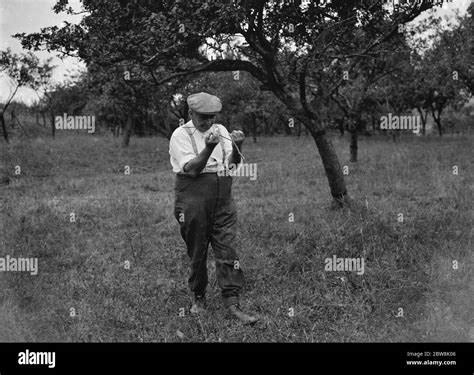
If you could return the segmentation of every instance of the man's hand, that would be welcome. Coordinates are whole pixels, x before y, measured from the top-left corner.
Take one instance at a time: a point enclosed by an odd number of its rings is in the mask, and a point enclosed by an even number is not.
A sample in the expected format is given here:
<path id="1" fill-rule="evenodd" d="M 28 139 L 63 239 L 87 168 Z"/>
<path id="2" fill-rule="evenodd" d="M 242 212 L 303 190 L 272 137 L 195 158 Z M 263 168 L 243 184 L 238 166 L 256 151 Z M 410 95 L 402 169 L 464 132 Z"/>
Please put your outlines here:
<path id="1" fill-rule="evenodd" d="M 233 150 L 229 160 L 230 164 L 234 164 L 236 165 L 240 163 L 242 159 L 241 157 L 241 153 L 240 151 L 242 147 L 242 144 L 245 138 L 245 136 L 243 132 L 238 130 L 234 130 L 230 135 L 231 139 L 233 140 L 232 145 Z"/>
<path id="2" fill-rule="evenodd" d="M 216 145 L 219 143 L 219 138 L 217 134 L 210 132 L 205 138 L 205 143 L 206 147 L 193 159 L 186 163 L 183 168 L 183 172 L 184 172 L 193 177 L 197 177 L 202 170 L 205 166 Z"/>
<path id="3" fill-rule="evenodd" d="M 243 132 L 239 130 L 234 130 L 230 135 L 231 138 L 239 148 L 240 148 L 245 138 L 245 136 Z M 234 143 L 233 146 L 234 147 L 235 147 Z"/>
<path id="4" fill-rule="evenodd" d="M 205 145 L 208 147 L 213 149 L 219 142 L 219 137 L 218 135 L 211 132 L 205 138 Z"/>

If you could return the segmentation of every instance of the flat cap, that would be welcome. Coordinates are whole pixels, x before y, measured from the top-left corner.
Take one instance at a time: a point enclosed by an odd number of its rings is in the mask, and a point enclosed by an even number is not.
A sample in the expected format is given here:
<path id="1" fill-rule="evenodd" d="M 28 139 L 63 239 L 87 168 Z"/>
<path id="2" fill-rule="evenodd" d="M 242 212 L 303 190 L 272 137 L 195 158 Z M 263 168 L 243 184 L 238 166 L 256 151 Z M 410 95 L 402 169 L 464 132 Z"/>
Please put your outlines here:
<path id="1" fill-rule="evenodd" d="M 199 93 L 193 94 L 188 96 L 187 101 L 189 108 L 193 110 L 198 113 L 205 114 L 214 114 L 220 112 L 222 108 L 221 100 L 217 97 L 204 92 Z"/>

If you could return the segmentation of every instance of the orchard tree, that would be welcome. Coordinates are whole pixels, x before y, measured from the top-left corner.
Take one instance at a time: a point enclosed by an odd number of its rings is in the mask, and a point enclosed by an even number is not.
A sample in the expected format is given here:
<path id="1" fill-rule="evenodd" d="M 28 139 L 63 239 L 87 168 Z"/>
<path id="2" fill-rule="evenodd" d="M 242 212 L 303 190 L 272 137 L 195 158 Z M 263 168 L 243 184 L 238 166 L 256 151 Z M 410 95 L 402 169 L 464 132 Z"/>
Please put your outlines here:
<path id="1" fill-rule="evenodd" d="M 426 102 L 435 122 L 440 136 L 444 133 L 441 120 L 441 113 L 450 105 L 458 109 L 469 100 L 468 93 L 473 94 L 474 90 L 474 23 L 473 18 L 474 4 L 471 4 L 466 15 L 462 17 L 457 16 L 457 26 L 451 26 L 444 30 L 439 27 L 438 21 L 436 31 L 436 40 L 432 48 L 427 51 L 423 59 L 422 75 L 425 80 Z"/>
<path id="2" fill-rule="evenodd" d="M 441 18 L 432 15 L 415 27 L 412 35 L 411 42 L 413 49 L 420 52 L 412 53 L 410 66 L 404 71 L 404 77 L 406 98 L 419 112 L 422 122 L 422 134 L 424 134 L 427 114 L 431 113 L 440 136 L 443 134 L 441 116 L 448 106 L 460 108 L 474 92 L 474 25 L 473 20 L 474 4 L 471 4 L 466 14 L 462 17 L 457 14 L 455 18 L 446 24 Z"/>
<path id="3" fill-rule="evenodd" d="M 457 15 L 455 20 L 456 26 L 445 30 L 437 29 L 439 37 L 439 44 L 436 46 L 434 54 L 438 53 L 451 70 L 451 79 L 458 80 L 468 89 L 471 95 L 474 95 L 474 3 L 471 3 L 466 14 L 462 17 Z"/>
<path id="4" fill-rule="evenodd" d="M 31 53 L 18 55 L 8 49 L 5 51 L 0 51 L 0 75 L 6 76 L 9 80 L 9 84 L 10 92 L 0 109 L 0 120 L 2 128 L 3 136 L 6 142 L 9 143 L 9 139 L 5 121 L 5 114 L 20 87 L 25 86 L 34 88 L 38 79 L 39 60 L 36 56 Z"/>
<path id="5" fill-rule="evenodd" d="M 320 115 L 324 103 L 343 82 L 342 75 L 329 90 L 316 90 L 318 83 L 325 76 L 325 70 L 332 61 L 350 59 L 349 74 L 357 67 L 362 57 L 378 46 L 387 42 L 397 33 L 400 25 L 412 20 L 425 10 L 434 6 L 431 0 L 413 3 L 407 2 L 395 7 L 384 1 L 346 0 L 319 1 L 241 0 L 232 1 L 194 0 L 183 1 L 161 0 L 109 1 L 89 0 L 82 3 L 86 15 L 80 24 L 46 28 L 39 33 L 19 35 L 25 48 L 47 48 L 78 56 L 88 64 L 93 62 L 105 69 L 122 63 L 134 63 L 151 76 L 150 80 L 158 86 L 179 78 L 203 72 L 222 71 L 247 71 L 261 83 L 260 89 L 272 92 L 286 107 L 287 111 L 307 128 L 316 143 L 329 183 L 331 193 L 336 203 L 341 204 L 349 201 L 344 178 L 336 152 L 323 126 Z M 367 35 L 363 44 L 353 42 L 354 27 Z M 55 11 L 71 11 L 66 0 L 59 0 L 54 7 Z M 222 58 L 229 49 L 241 52 L 242 58 Z"/>
<path id="6" fill-rule="evenodd" d="M 52 137 L 54 138 L 55 134 L 54 113 L 53 105 L 52 94 L 58 86 L 53 83 L 52 76 L 55 66 L 50 65 L 52 58 L 50 58 L 42 64 L 38 65 L 37 70 L 37 74 L 36 78 L 32 84 L 32 87 L 37 93 L 44 105 L 46 111 L 48 112 L 49 116 Z"/>
<path id="7" fill-rule="evenodd" d="M 418 73 L 421 77 L 419 90 L 421 90 L 424 101 L 424 105 L 430 112 L 433 118 L 440 136 L 443 136 L 443 128 L 441 118 L 443 112 L 449 105 L 459 108 L 468 101 L 468 93 L 467 89 L 459 78 L 459 72 L 453 69 L 453 65 L 446 56 L 450 52 L 441 45 L 438 45 L 426 53 L 423 59 L 423 66 Z"/>
<path id="8" fill-rule="evenodd" d="M 350 148 L 350 162 L 357 162 L 358 158 L 358 137 L 361 132 L 365 131 L 367 126 L 366 122 L 369 117 L 374 121 L 374 114 L 379 111 L 378 99 L 379 95 L 375 93 L 380 89 L 380 86 L 376 86 L 383 78 L 394 74 L 403 66 L 409 51 L 402 35 L 400 34 L 384 45 L 376 48 L 365 57 L 361 61 L 350 77 L 347 74 L 347 79 L 345 84 L 340 86 L 333 94 L 331 98 L 339 107 L 344 114 L 347 121 L 347 130 L 351 133 Z M 347 66 L 336 64 L 332 64 L 332 69 L 339 69 L 346 70 Z M 354 38 L 363 38 L 366 36 L 359 33 Z"/>

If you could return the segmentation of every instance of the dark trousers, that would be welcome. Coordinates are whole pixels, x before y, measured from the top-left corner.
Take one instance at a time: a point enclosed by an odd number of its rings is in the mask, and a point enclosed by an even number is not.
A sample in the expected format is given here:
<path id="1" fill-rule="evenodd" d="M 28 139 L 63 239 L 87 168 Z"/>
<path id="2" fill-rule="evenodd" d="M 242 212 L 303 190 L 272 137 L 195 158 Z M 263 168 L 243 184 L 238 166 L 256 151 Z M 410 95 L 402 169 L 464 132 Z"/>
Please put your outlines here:
<path id="1" fill-rule="evenodd" d="M 207 251 L 210 243 L 214 252 L 216 263 L 216 277 L 222 292 L 222 296 L 226 307 L 239 302 L 239 293 L 244 283 L 244 278 L 234 246 L 236 238 L 236 226 L 237 216 L 235 204 L 232 197 L 232 177 L 228 176 L 219 177 L 216 173 L 203 173 L 195 178 L 178 174 L 176 178 L 174 215 L 180 226 L 181 235 L 185 242 L 191 262 L 191 270 L 188 282 L 190 288 L 196 296 L 204 296 L 208 282 L 207 261 Z"/>

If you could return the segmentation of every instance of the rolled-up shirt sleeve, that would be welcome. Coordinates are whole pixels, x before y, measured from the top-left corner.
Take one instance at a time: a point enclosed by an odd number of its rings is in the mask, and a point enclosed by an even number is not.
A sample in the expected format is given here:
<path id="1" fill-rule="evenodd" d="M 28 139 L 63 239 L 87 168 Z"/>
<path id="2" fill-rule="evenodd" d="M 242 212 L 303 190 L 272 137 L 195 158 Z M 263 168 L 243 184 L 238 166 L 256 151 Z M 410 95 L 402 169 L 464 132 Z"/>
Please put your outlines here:
<path id="1" fill-rule="evenodd" d="M 169 151 L 170 156 L 175 162 L 179 168 L 180 172 L 184 172 L 183 168 L 189 161 L 196 157 L 196 155 L 193 149 L 192 144 L 188 136 L 185 132 L 181 131 L 179 132 L 174 132 L 170 140 Z"/>

